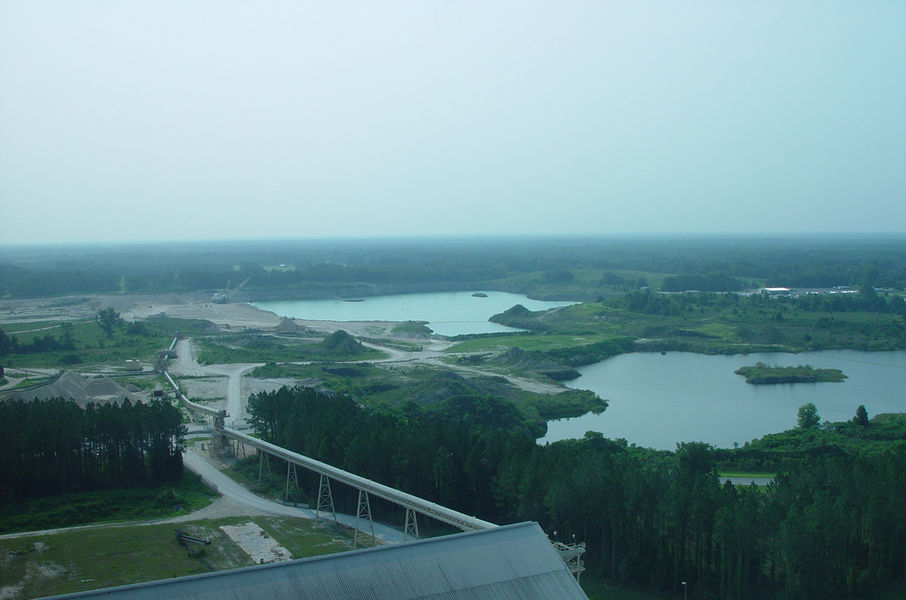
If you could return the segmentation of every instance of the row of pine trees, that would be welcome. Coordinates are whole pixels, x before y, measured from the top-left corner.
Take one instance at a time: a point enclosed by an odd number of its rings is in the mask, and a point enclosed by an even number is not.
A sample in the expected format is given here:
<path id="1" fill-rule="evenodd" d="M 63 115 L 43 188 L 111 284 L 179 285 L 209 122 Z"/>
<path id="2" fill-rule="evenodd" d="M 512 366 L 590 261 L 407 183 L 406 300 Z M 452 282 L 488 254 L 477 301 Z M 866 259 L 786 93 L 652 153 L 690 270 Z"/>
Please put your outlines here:
<path id="1" fill-rule="evenodd" d="M 182 453 L 185 428 L 179 410 L 166 402 L 157 400 L 149 403 L 89 404 L 84 408 L 72 401 L 54 399 L 34 402 L 14 401 L 0 402 L 0 501 L 5 501 L 83 491 L 130 487 L 148 482 L 163 482 L 179 479 L 182 474 Z"/>

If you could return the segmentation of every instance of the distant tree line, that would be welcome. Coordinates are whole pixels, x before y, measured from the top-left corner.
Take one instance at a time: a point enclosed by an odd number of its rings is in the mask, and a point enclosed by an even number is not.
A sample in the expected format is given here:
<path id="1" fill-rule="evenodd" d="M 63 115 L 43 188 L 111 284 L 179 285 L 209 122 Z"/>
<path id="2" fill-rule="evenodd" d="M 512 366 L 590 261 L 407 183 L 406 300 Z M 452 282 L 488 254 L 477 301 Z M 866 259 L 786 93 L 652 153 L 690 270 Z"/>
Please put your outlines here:
<path id="1" fill-rule="evenodd" d="M 122 404 L 88 404 L 84 409 L 71 400 L 54 399 L 34 402 L 14 401 L 0 401 L 0 501 L 54 495 L 63 493 L 129 487 L 148 482 L 163 482 L 181 478 L 184 428 L 179 411 L 169 403 L 161 401 L 132 404 L 127 400 Z"/>
<path id="2" fill-rule="evenodd" d="M 71 350 L 76 348 L 70 330 L 64 328 L 64 332 L 60 339 L 49 334 L 36 337 L 29 342 L 20 342 L 15 335 L 9 336 L 0 328 L 0 356 L 6 356 L 10 354 L 31 354 L 63 350 Z"/>
<path id="3" fill-rule="evenodd" d="M 43 297 L 75 293 L 114 292 L 119 290 L 120 276 L 114 272 L 100 272 L 89 270 L 75 266 L 63 268 L 52 266 L 48 269 L 25 268 L 8 264 L 0 264 L 0 297 L 8 296 L 16 298 Z"/>
<path id="4" fill-rule="evenodd" d="M 808 294 L 799 296 L 794 303 L 795 308 L 808 311 L 841 312 L 856 312 L 860 311 L 894 313 L 906 318 L 906 303 L 902 296 L 896 295 L 880 296 L 872 286 L 862 286 L 857 294 Z"/>
<path id="5" fill-rule="evenodd" d="M 609 579 L 676 592 L 686 580 L 698 598 L 776 598 L 849 597 L 906 577 L 906 427 L 900 424 L 896 437 L 869 452 L 819 442 L 801 452 L 786 448 L 777 480 L 767 488 L 720 486 L 714 467 L 719 454 L 705 443 L 679 444 L 676 452 L 652 451 L 590 433 L 583 439 L 538 446 L 530 436 L 510 429 L 518 416 L 510 406 L 487 397 L 458 398 L 439 411 L 425 412 L 411 404 L 395 415 L 370 412 L 349 398 L 297 388 L 253 395 L 248 406 L 253 423 L 265 439 L 386 484 L 497 523 L 535 520 L 567 541 L 575 538 L 587 543 L 586 567 Z M 822 437 L 824 430 L 817 429 L 793 434 Z M 871 427 L 851 425 L 864 432 Z"/>
<path id="6" fill-rule="evenodd" d="M 726 292 L 743 290 L 746 285 L 740 280 L 725 273 L 719 272 L 711 272 L 704 274 L 688 274 L 671 276 L 664 279 L 661 290 L 669 292 L 679 292 L 689 290 L 716 292 Z"/>
<path id="7" fill-rule="evenodd" d="M 892 294 L 882 296 L 869 286 L 863 286 L 860 292 L 848 294 L 808 294 L 795 297 L 770 297 L 763 294 L 740 295 L 736 294 L 688 293 L 673 295 L 660 294 L 649 289 L 629 291 L 619 297 L 600 300 L 625 309 L 635 312 L 672 316 L 678 316 L 693 309 L 711 306 L 719 306 L 744 308 L 748 307 L 764 310 L 800 310 L 808 312 L 876 312 L 898 314 L 906 319 L 906 302 L 901 296 Z"/>
<path id="8" fill-rule="evenodd" d="M 425 240 L 247 243 L 197 245 L 121 246 L 117 251 L 85 249 L 78 251 L 0 249 L 0 297 L 34 297 L 93 292 L 163 293 L 226 289 L 252 276 L 245 290 L 305 289 L 330 295 L 331 288 L 348 284 L 442 285 L 448 288 L 501 281 L 518 275 L 539 274 L 540 285 L 573 285 L 575 270 L 600 269 L 602 285 L 636 288 L 649 284 L 638 272 L 667 274 L 664 290 L 735 291 L 752 280 L 765 281 L 768 285 L 794 287 L 869 286 L 902 289 L 906 286 L 906 240 L 901 238 L 881 239 L 707 239 L 621 239 L 591 238 L 587 239 L 507 240 Z M 290 268 L 271 268 L 284 263 Z M 613 271 L 636 273 L 620 275 Z"/>

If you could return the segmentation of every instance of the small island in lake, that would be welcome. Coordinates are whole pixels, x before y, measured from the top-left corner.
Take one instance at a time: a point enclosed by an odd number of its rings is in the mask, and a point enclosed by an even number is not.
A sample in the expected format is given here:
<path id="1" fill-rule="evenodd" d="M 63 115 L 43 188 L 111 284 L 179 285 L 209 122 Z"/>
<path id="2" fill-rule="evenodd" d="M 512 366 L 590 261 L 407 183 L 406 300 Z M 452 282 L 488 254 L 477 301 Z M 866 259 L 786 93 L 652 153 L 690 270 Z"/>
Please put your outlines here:
<path id="1" fill-rule="evenodd" d="M 472 294 L 473 297 L 482 298 L 487 298 L 488 296 L 486 293 L 482 292 L 476 292 Z"/>
<path id="2" fill-rule="evenodd" d="M 746 377 L 746 383 L 755 384 L 798 383 L 833 382 L 841 382 L 848 377 L 839 369 L 817 369 L 809 365 L 801 365 L 794 367 L 769 366 L 761 361 L 752 366 L 744 366 L 734 372 Z"/>

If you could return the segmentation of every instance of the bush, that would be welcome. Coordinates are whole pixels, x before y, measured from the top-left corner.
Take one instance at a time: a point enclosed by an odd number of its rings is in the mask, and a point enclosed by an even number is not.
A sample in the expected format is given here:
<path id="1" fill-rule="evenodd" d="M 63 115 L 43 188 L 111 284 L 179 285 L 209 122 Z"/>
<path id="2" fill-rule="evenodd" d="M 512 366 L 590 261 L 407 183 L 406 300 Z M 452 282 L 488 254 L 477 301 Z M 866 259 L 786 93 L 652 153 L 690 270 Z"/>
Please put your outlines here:
<path id="1" fill-rule="evenodd" d="M 164 487 L 157 495 L 154 499 L 154 504 L 161 508 L 175 508 L 185 503 L 185 500 L 175 492 L 172 488 Z"/>
<path id="2" fill-rule="evenodd" d="M 83 359 L 77 354 L 67 354 L 62 356 L 59 362 L 63 365 L 73 365 L 78 364 L 83 362 Z"/>

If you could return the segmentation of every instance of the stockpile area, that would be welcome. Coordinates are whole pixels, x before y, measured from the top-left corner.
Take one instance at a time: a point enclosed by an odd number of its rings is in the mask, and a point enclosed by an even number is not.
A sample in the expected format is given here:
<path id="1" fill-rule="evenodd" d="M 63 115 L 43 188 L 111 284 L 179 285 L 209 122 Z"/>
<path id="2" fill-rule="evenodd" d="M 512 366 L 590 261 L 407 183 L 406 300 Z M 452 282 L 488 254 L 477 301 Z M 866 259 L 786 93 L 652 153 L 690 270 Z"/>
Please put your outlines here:
<path id="1" fill-rule="evenodd" d="M 72 399 L 82 407 L 90 403 L 109 403 L 120 404 L 127 398 L 133 403 L 141 402 L 145 399 L 139 394 L 130 391 L 115 381 L 107 377 L 85 378 L 74 372 L 65 372 L 61 376 L 45 385 L 39 387 L 10 394 L 9 398 L 15 400 L 32 401 L 36 399 L 45 400 L 56 398 Z"/>

